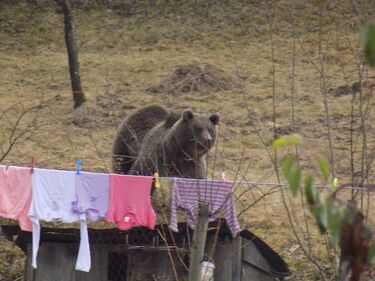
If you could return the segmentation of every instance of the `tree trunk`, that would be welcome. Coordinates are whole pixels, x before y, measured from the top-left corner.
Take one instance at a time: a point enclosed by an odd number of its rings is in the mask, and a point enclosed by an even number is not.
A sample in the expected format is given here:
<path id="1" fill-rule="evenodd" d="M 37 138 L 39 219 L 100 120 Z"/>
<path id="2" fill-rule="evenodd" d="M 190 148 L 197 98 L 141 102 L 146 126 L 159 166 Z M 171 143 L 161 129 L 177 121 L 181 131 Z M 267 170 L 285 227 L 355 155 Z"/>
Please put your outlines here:
<path id="1" fill-rule="evenodd" d="M 63 8 L 64 18 L 64 26 L 65 38 L 68 56 L 70 76 L 73 95 L 74 105 L 74 109 L 80 106 L 86 101 L 86 97 L 82 90 L 80 78 L 78 55 L 74 39 L 73 26 L 73 20 L 71 8 L 68 0 L 62 0 L 58 2 L 60 2 Z"/>
<path id="2" fill-rule="evenodd" d="M 196 228 L 193 235 L 193 239 L 191 249 L 190 259 L 189 276 L 189 281 L 200 281 L 201 277 L 201 262 L 203 261 L 208 225 L 208 221 L 210 210 L 210 205 L 205 202 L 199 202 L 197 218 L 196 224 Z"/>

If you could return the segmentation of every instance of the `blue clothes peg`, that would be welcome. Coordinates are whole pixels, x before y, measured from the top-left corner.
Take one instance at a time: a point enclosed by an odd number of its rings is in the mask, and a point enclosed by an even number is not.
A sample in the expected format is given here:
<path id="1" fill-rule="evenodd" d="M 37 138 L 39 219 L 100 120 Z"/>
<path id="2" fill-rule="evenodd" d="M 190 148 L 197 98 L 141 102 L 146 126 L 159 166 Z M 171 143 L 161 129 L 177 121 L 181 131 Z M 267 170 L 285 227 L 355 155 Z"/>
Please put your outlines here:
<path id="1" fill-rule="evenodd" d="M 81 167 L 81 161 L 79 158 L 76 163 L 77 175 L 81 174 L 80 173 Z"/>

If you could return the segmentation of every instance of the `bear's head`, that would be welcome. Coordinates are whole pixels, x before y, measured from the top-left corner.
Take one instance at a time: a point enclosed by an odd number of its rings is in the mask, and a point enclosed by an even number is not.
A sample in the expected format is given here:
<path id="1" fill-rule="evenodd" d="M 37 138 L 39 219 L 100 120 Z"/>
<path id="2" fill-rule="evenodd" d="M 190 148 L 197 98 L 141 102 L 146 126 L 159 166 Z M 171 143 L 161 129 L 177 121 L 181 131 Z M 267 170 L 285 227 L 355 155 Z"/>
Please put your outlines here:
<path id="1" fill-rule="evenodd" d="M 193 113 L 191 109 L 184 110 L 180 119 L 174 124 L 172 132 L 174 140 L 180 151 L 193 158 L 195 156 L 201 156 L 208 152 L 212 147 L 216 139 L 216 129 L 215 127 L 219 122 L 220 117 L 218 113 L 213 114 L 208 117 L 198 114 Z"/>

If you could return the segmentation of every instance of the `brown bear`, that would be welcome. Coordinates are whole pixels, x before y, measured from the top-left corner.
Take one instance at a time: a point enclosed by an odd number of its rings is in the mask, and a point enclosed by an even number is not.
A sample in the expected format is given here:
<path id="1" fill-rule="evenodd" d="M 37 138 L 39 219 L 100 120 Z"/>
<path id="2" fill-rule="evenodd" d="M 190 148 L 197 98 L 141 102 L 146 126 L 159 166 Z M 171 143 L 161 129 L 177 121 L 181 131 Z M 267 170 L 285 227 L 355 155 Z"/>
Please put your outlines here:
<path id="1" fill-rule="evenodd" d="M 192 109 L 185 109 L 177 121 L 175 115 L 169 114 L 164 120 L 159 122 L 150 130 L 144 135 L 140 149 L 135 161 L 130 170 L 129 174 L 151 175 L 155 172 L 159 172 L 159 176 L 172 176 L 192 178 L 206 178 L 206 170 L 204 156 L 213 146 L 216 139 L 216 126 L 220 119 L 219 114 L 215 113 L 208 117 L 193 113 Z M 144 110 L 140 108 L 140 113 Z"/>
<path id="2" fill-rule="evenodd" d="M 140 150 L 141 144 L 144 137 L 149 131 L 159 123 L 163 121 L 168 121 L 170 127 L 179 117 L 175 113 L 171 113 L 160 105 L 153 104 L 142 107 L 126 117 L 121 124 L 114 138 L 112 150 L 113 162 L 113 171 L 116 173 L 127 174 L 135 160 Z"/>

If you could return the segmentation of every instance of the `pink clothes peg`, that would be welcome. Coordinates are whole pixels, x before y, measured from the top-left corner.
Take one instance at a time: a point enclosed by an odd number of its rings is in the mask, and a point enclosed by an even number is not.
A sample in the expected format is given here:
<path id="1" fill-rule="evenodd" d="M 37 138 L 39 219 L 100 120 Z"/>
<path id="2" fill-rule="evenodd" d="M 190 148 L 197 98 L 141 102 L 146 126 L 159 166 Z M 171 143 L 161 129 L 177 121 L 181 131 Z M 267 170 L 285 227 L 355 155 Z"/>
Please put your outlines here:
<path id="1" fill-rule="evenodd" d="M 31 175 L 34 171 L 34 170 L 36 162 L 35 156 L 32 156 L 31 163 Z"/>

